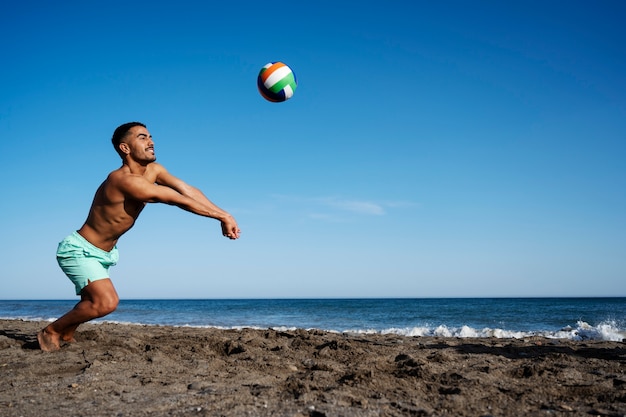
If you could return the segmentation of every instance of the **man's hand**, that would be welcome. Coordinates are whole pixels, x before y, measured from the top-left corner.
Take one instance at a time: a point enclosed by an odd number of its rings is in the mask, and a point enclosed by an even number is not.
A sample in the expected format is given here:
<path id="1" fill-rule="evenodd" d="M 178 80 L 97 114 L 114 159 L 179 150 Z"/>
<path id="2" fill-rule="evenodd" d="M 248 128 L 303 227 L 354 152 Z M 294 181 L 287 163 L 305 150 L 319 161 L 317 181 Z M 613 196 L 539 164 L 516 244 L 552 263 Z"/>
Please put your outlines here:
<path id="1" fill-rule="evenodd" d="M 229 216 L 221 222 L 222 234 L 232 240 L 240 238 L 240 230 L 238 227 L 236 222 L 232 216 Z"/>

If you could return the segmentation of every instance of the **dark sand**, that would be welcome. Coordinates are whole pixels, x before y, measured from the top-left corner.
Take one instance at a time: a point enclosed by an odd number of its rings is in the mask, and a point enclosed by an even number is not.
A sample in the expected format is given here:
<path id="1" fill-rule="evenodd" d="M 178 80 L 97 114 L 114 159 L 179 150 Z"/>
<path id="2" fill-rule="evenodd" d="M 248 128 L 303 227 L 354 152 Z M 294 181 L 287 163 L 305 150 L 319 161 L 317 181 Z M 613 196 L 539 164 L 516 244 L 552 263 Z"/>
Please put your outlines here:
<path id="1" fill-rule="evenodd" d="M 626 416 L 626 344 L 619 342 L 550 340 L 541 338 L 515 339 L 470 339 L 337 334 L 318 331 L 230 330 L 101 324 L 82 325 L 77 334 L 77 342 L 52 353 L 39 351 L 35 333 L 47 323 L 0 319 L 0 416 L 48 417 L 59 416 L 366 416 Z"/>

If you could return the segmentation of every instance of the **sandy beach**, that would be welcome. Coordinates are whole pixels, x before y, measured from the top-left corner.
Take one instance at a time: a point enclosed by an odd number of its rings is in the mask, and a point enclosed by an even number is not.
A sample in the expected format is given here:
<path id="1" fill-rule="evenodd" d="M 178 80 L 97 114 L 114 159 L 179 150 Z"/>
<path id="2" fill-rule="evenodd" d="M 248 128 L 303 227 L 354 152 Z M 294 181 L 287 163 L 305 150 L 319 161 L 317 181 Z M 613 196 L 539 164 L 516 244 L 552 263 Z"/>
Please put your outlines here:
<path id="1" fill-rule="evenodd" d="M 109 324 L 85 324 L 78 330 L 76 343 L 66 345 L 58 352 L 46 353 L 39 350 L 35 334 L 46 323 L 0 319 L 0 417 L 77 416 L 462 416 L 626 416 L 626 344 L 619 342 L 555 340 L 542 338 L 512 339 L 474 339 L 337 334 L 319 331 L 231 330 Z"/>

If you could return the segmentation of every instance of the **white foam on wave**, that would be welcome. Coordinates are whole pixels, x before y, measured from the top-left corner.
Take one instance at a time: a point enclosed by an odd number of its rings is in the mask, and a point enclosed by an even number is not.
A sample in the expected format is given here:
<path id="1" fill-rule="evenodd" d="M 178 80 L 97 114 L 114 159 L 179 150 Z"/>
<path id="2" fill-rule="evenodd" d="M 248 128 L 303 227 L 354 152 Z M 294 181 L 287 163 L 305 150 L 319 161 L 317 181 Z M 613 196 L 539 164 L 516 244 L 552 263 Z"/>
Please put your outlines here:
<path id="1" fill-rule="evenodd" d="M 523 338 L 531 335 L 531 333 L 525 332 L 509 331 L 501 329 L 490 329 L 492 328 L 476 329 L 465 325 L 457 328 L 441 325 L 434 328 L 424 327 L 400 328 L 394 328 L 386 329 L 380 332 L 382 334 L 394 334 L 413 337 L 425 336 L 438 337 L 476 338 Z"/>
<path id="2" fill-rule="evenodd" d="M 412 337 L 426 336 L 437 337 L 480 338 L 513 338 L 520 339 L 528 337 L 537 336 L 556 339 L 587 340 L 622 341 L 626 339 L 626 331 L 620 330 L 615 321 L 601 323 L 595 326 L 592 326 L 585 322 L 579 321 L 575 327 L 566 327 L 557 331 L 514 331 L 496 328 L 496 329 L 489 328 L 477 329 L 467 326 L 463 326 L 456 328 L 443 325 L 431 327 L 391 328 L 380 331 L 381 334 L 393 334 Z"/>
<path id="3" fill-rule="evenodd" d="M 37 321 L 52 322 L 56 320 L 57 318 L 50 317 L 46 318 L 45 317 L 23 316 L 1 316 L 0 320 L 12 320 L 33 321 Z"/>
<path id="4" fill-rule="evenodd" d="M 334 333 L 359 334 L 391 334 L 410 337 L 421 337 L 470 338 L 512 338 L 519 339 L 536 336 L 557 339 L 582 340 L 622 341 L 626 339 L 626 331 L 621 331 L 614 321 L 600 323 L 596 327 L 580 320 L 575 327 L 568 326 L 556 331 L 514 331 L 496 328 L 490 328 L 476 329 L 466 325 L 457 328 L 444 325 L 432 327 L 389 328 L 384 330 L 368 329 L 352 329 L 340 331 L 332 329 L 318 329 Z M 230 326 L 208 325 L 193 325 L 186 324 L 173 326 L 177 327 L 213 328 L 225 330 L 236 330 L 249 329 L 264 330 L 268 328 L 260 326 Z M 296 331 L 298 327 L 288 326 L 275 326 L 269 328 L 276 331 Z M 101 322 L 136 325 L 144 325 L 146 324 L 104 320 Z M 310 328 L 306 330 L 317 330 Z"/>
<path id="5" fill-rule="evenodd" d="M 623 341 L 626 337 L 626 332 L 619 329 L 615 321 L 609 321 L 603 322 L 595 326 L 592 326 L 583 321 L 578 321 L 575 328 L 569 327 L 564 328 L 557 332 L 559 336 L 576 340 L 595 340 L 618 341 Z"/>

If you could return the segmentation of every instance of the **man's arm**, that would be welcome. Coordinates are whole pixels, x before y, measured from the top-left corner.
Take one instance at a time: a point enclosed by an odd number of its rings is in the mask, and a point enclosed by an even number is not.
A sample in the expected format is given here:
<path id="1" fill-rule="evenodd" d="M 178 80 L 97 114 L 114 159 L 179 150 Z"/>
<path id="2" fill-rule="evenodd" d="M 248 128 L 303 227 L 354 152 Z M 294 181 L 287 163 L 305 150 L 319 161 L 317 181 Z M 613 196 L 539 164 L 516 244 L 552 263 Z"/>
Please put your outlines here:
<path id="1" fill-rule="evenodd" d="M 160 163 L 158 166 L 159 170 L 157 176 L 156 183 L 170 188 L 204 205 L 211 210 L 220 214 L 224 218 L 220 218 L 223 235 L 232 239 L 238 238 L 240 234 L 240 231 L 234 218 L 227 212 L 220 208 L 212 202 L 197 188 L 188 184 L 182 180 L 169 173 Z"/>
<path id="2" fill-rule="evenodd" d="M 158 202 L 177 206 L 180 208 L 195 214 L 216 219 L 221 222 L 222 230 L 223 235 L 232 239 L 238 239 L 240 231 L 235 220 L 230 214 L 213 204 L 198 190 L 168 174 L 165 179 L 157 177 L 156 184 L 152 183 L 142 176 L 136 175 L 125 175 L 121 180 L 119 184 L 119 189 L 128 196 L 134 199 L 145 202 Z M 163 172 L 167 172 L 163 167 Z"/>
<path id="3" fill-rule="evenodd" d="M 170 188 L 185 196 L 193 199 L 209 207 L 216 212 L 220 212 L 225 216 L 230 216 L 228 213 L 217 206 L 212 202 L 197 188 L 188 184 L 182 180 L 169 173 L 163 166 L 159 165 L 159 171 L 156 179 L 156 183 Z"/>

